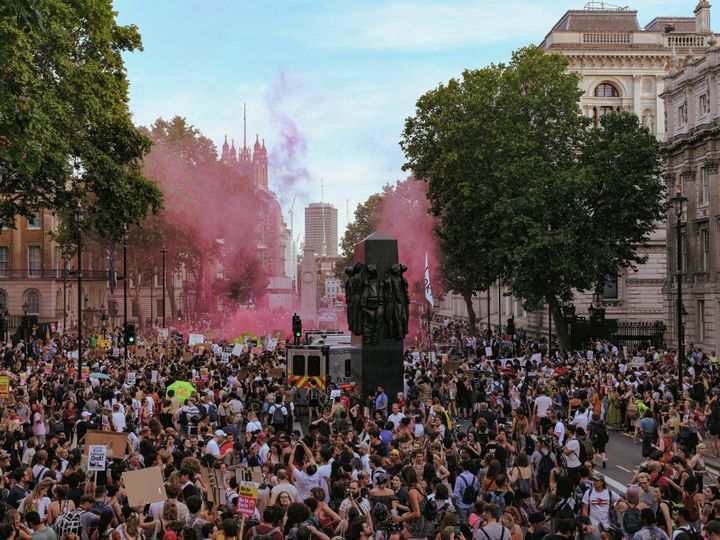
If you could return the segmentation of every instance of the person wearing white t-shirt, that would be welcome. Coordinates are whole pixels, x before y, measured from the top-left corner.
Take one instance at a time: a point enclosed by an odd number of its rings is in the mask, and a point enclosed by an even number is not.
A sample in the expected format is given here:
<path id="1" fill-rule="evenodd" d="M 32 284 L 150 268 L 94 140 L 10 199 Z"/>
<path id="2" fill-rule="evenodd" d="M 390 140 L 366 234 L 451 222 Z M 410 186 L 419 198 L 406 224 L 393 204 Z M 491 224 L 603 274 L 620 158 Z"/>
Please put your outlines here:
<path id="1" fill-rule="evenodd" d="M 611 525 L 610 512 L 611 506 L 617 502 L 617 498 L 611 494 L 607 488 L 604 476 L 599 473 L 595 473 L 593 480 L 593 487 L 585 492 L 582 500 L 583 506 L 583 515 L 589 517 L 591 523 L 596 526 L 601 525 L 608 527 Z"/>
<path id="2" fill-rule="evenodd" d="M 545 393 L 535 398 L 535 410 L 534 415 L 537 420 L 538 426 L 542 419 L 547 417 L 548 410 L 552 405 L 552 399 L 548 396 Z"/>
<path id="3" fill-rule="evenodd" d="M 314 460 L 312 452 L 301 439 L 300 444 L 302 445 L 309 460 L 304 470 L 300 469 L 295 463 L 295 456 L 297 445 L 293 448 L 288 465 L 289 470 L 294 478 L 294 484 L 297 489 L 297 498 L 302 501 L 312 496 L 311 490 L 316 487 L 321 487 L 322 479 L 317 470 L 317 466 Z"/>
<path id="4" fill-rule="evenodd" d="M 577 485 L 580 478 L 579 473 L 579 469 L 582 465 L 580 458 L 580 441 L 575 436 L 576 428 L 573 424 L 567 427 L 568 435 L 568 440 L 563 448 L 563 452 L 565 457 L 568 476 L 573 483 L 573 485 Z"/>
<path id="5" fill-rule="evenodd" d="M 392 413 L 388 417 L 388 421 L 392 422 L 394 427 L 398 429 L 400 422 L 405 416 L 400 410 L 398 404 L 392 404 Z"/>
<path id="6" fill-rule="evenodd" d="M 547 418 L 552 421 L 554 426 L 553 431 L 555 437 L 559 446 L 563 446 L 565 439 L 565 427 L 562 421 L 553 413 L 549 413 Z"/>
<path id="7" fill-rule="evenodd" d="M 576 412 L 575 416 L 571 422 L 571 424 L 577 428 L 582 428 L 586 433 L 588 428 L 590 412 L 581 405 Z"/>
<path id="8" fill-rule="evenodd" d="M 220 446 L 224 440 L 226 436 L 225 432 L 222 430 L 216 430 L 212 439 L 207 443 L 206 448 L 206 453 L 211 455 L 216 458 L 219 458 L 221 453 Z"/>

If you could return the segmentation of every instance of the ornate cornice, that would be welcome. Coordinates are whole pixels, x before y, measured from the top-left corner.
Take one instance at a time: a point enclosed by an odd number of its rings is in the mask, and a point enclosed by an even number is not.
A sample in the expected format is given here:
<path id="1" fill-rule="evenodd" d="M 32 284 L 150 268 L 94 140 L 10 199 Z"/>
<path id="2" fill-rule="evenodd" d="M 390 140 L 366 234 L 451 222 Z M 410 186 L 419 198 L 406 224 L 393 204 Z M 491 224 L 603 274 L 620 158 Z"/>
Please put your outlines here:
<path id="1" fill-rule="evenodd" d="M 694 180 L 696 175 L 696 168 L 694 167 L 687 167 L 683 169 L 682 169 L 680 173 L 681 177 L 687 181 L 688 180 Z"/>
<path id="2" fill-rule="evenodd" d="M 704 163 L 704 167 L 710 174 L 717 173 L 719 165 L 719 164 L 718 160 L 712 159 L 707 159 Z"/>

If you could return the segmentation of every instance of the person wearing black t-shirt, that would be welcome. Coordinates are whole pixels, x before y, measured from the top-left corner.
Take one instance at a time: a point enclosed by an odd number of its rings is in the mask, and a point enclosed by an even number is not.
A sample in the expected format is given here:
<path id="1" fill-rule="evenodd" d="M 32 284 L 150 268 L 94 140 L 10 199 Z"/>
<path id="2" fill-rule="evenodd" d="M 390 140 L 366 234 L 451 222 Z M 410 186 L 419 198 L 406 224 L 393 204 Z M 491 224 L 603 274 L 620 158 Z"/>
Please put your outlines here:
<path id="1" fill-rule="evenodd" d="M 496 440 L 497 435 L 495 431 L 488 431 L 488 442 L 483 448 L 482 453 L 482 457 L 485 458 L 489 454 L 491 455 L 503 465 L 507 462 L 507 450 L 500 444 Z"/>

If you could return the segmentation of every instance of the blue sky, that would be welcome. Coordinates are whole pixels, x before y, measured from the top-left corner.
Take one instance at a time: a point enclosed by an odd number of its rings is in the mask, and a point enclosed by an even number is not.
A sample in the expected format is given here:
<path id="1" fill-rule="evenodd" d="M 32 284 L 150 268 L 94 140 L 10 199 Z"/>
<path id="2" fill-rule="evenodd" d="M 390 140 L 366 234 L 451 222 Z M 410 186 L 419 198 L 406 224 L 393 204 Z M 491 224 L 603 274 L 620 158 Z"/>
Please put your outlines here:
<path id="1" fill-rule="evenodd" d="M 398 144 L 406 116 L 412 115 L 417 98 L 439 83 L 461 74 L 462 70 L 508 60 L 512 50 L 531 43 L 538 43 L 567 9 L 582 9 L 585 0 L 516 0 L 501 2 L 486 0 L 406 1 L 278 0 L 114 0 L 120 24 L 137 24 L 143 37 L 144 51 L 125 55 L 130 85 L 130 104 L 136 123 L 146 125 L 159 117 L 184 116 L 220 147 L 225 133 L 237 143 L 242 137 L 242 107 L 247 101 L 249 138 L 254 141 L 256 132 L 265 140 L 271 157 L 270 187 L 279 194 L 286 213 L 296 193 L 295 232 L 302 231 L 302 207 L 321 198 L 320 180 L 324 181 L 325 200 L 338 207 L 341 235 L 346 222 L 346 201 L 351 219 L 354 208 L 384 184 L 407 176 L 401 169 L 404 159 Z M 693 0 L 636 0 L 629 6 L 637 11 L 641 26 L 660 15 L 692 16 Z M 289 161 L 281 146 L 282 134 L 295 129 L 304 143 Z M 287 173 L 298 176 L 295 185 L 281 185 L 276 179 Z"/>

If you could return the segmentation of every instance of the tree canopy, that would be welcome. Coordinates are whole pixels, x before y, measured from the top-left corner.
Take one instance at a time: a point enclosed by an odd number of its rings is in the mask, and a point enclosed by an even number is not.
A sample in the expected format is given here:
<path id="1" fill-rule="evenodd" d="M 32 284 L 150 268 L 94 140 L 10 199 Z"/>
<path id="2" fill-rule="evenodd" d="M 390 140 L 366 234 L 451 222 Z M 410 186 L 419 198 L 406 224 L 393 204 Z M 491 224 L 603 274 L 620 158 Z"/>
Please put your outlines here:
<path id="1" fill-rule="evenodd" d="M 141 161 L 150 148 L 150 140 L 139 132 L 133 124 L 128 108 L 128 86 L 122 53 L 141 49 L 140 34 L 135 26 L 120 26 L 116 22 L 111 0 L 42 0 L 11 0 L 0 9 L 0 127 L 0 162 L 2 177 L 0 184 L 0 226 L 13 227 L 16 215 L 28 215 L 39 208 L 48 208 L 67 218 L 67 210 L 80 202 L 87 210 L 86 227 L 107 238 L 119 238 L 123 223 L 139 223 L 150 210 L 161 208 L 161 194 L 156 185 L 143 176 Z"/>
<path id="2" fill-rule="evenodd" d="M 590 290 L 621 269 L 643 262 L 636 248 L 645 241 L 665 212 L 664 187 L 659 179 L 660 155 L 658 143 L 633 114 L 624 112 L 603 116 L 598 126 L 580 113 L 578 75 L 567 71 L 567 60 L 558 54 L 547 55 L 534 46 L 514 52 L 510 64 L 465 71 L 460 79 L 453 79 L 419 98 L 415 116 L 407 118 L 401 144 L 406 156 L 405 168 L 427 182 L 432 212 L 439 218 L 437 227 L 446 264 L 460 282 L 452 288 L 466 286 L 485 288 L 499 278 L 531 310 L 547 302 L 556 321 L 562 318 L 561 304 L 572 301 L 574 290 Z M 562 345 L 568 345 L 563 325 L 557 326 Z"/>

